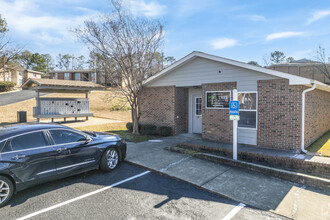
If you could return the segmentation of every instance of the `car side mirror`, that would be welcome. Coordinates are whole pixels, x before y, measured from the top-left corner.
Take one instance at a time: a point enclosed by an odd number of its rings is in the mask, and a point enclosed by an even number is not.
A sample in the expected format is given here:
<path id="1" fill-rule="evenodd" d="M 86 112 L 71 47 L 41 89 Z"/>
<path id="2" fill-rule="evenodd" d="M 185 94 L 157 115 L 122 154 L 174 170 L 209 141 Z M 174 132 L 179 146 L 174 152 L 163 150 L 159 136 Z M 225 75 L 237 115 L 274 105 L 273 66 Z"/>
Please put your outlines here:
<path id="1" fill-rule="evenodd" d="M 87 136 L 85 139 L 85 144 L 86 144 L 90 143 L 93 139 L 91 137 Z"/>

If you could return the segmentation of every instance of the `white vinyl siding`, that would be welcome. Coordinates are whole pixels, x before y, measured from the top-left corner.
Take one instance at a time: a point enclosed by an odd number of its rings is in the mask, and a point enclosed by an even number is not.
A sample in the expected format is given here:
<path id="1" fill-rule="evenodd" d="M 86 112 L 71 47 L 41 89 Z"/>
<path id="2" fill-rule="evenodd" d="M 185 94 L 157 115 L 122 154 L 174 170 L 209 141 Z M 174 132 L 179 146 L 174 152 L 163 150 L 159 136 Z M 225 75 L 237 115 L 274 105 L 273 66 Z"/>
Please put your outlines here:
<path id="1" fill-rule="evenodd" d="M 210 60 L 203 58 L 198 57 L 191 61 L 176 69 L 171 72 L 166 74 L 148 85 L 149 87 L 158 86 L 170 86 L 174 85 L 179 87 L 198 86 L 202 84 L 213 83 L 229 82 L 233 82 L 237 81 L 237 87 L 238 91 L 257 91 L 257 81 L 262 80 L 277 79 L 277 77 L 254 71 Z"/>
<path id="2" fill-rule="evenodd" d="M 238 138 L 237 142 L 243 144 L 253 145 L 257 145 L 257 131 L 255 128 L 254 130 L 252 129 L 238 128 L 237 134 L 238 132 L 237 138 Z"/>

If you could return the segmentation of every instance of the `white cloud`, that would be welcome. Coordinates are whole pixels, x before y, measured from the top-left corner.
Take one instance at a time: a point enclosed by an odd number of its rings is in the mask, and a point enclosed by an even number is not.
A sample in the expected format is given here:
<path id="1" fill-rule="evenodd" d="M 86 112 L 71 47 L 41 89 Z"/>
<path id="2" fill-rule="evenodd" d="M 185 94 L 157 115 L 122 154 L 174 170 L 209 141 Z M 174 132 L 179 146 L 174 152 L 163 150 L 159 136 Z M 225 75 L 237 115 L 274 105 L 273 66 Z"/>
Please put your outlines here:
<path id="1" fill-rule="evenodd" d="M 267 35 L 266 40 L 268 41 L 278 39 L 294 37 L 301 36 L 305 35 L 305 32 L 298 32 L 288 31 L 286 32 L 278 32 Z"/>
<path id="2" fill-rule="evenodd" d="M 226 38 L 219 38 L 212 40 L 210 43 L 213 49 L 218 50 L 225 48 L 232 47 L 236 45 L 237 45 L 237 41 L 236 39 Z"/>
<path id="3" fill-rule="evenodd" d="M 324 18 L 330 15 L 330 10 L 319 10 L 321 11 L 317 11 L 313 13 L 312 12 L 312 17 L 308 19 L 310 20 L 307 21 L 307 24 L 310 24 L 316 21 Z"/>
<path id="4" fill-rule="evenodd" d="M 176 16 L 181 17 L 186 17 L 191 16 L 202 11 L 204 11 L 211 7 L 215 3 L 210 0 L 202 0 L 204 1 L 198 0 L 177 0 L 173 6 L 176 13 L 175 14 Z"/>
<path id="5" fill-rule="evenodd" d="M 159 4 L 158 2 L 152 1 L 148 3 L 147 3 L 143 0 L 142 1 L 136 0 L 128 0 L 124 2 L 127 8 L 128 7 L 134 15 L 139 16 L 139 15 L 143 15 L 147 17 L 157 17 L 165 14 L 166 12 L 166 6 L 164 5 Z"/>
<path id="6" fill-rule="evenodd" d="M 267 20 L 264 16 L 260 15 L 251 15 L 250 14 L 249 19 L 256 22 L 263 21 L 267 21 Z"/>
<path id="7" fill-rule="evenodd" d="M 40 0 L 18 0 L 12 1 L 0 0 L 0 6 L 1 4 L 0 12 L 7 22 L 10 30 L 15 32 L 14 34 L 19 34 L 25 36 L 25 38 L 29 38 L 36 39 L 42 42 L 50 44 L 58 44 L 66 40 L 70 39 L 72 42 L 73 37 L 69 30 L 71 28 L 73 28 L 83 23 L 83 21 L 93 16 L 97 15 L 97 12 L 92 10 L 86 11 L 80 15 L 76 16 L 70 15 L 55 16 L 47 13 L 40 8 L 38 4 Z"/>

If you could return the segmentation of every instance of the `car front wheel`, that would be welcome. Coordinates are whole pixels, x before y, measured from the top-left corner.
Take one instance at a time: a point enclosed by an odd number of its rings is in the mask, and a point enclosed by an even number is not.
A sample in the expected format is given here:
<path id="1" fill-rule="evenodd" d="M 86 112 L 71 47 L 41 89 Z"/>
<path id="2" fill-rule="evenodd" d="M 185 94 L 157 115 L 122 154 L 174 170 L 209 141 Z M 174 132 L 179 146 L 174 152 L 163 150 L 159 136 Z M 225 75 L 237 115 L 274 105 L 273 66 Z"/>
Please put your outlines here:
<path id="1" fill-rule="evenodd" d="M 2 176 L 0 176 L 0 207 L 2 207 L 6 205 L 11 198 L 12 197 L 14 188 L 13 185 L 12 181 L 6 177 Z"/>
<path id="2" fill-rule="evenodd" d="M 106 171 L 110 171 L 114 170 L 117 166 L 119 162 L 119 158 L 118 151 L 114 148 L 108 148 L 110 149 L 106 150 L 101 159 L 101 161 L 100 166 L 101 170 Z"/>

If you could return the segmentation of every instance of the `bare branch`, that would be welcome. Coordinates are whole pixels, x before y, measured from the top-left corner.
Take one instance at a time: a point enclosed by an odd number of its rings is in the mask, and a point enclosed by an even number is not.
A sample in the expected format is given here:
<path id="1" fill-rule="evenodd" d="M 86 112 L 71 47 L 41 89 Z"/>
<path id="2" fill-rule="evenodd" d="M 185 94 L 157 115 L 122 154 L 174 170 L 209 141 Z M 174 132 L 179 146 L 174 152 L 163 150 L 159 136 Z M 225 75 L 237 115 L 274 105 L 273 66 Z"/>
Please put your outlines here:
<path id="1" fill-rule="evenodd" d="M 73 30 L 76 36 L 90 47 L 94 53 L 98 54 L 99 59 L 103 70 L 107 73 L 107 78 L 114 83 L 119 80 L 121 81 L 118 86 L 123 95 L 125 96 L 132 109 L 133 133 L 138 133 L 138 122 L 140 115 L 140 99 L 143 81 L 147 78 L 152 69 L 153 62 L 163 42 L 163 25 L 158 21 L 134 16 L 128 11 L 123 8 L 122 1 L 118 0 L 110 0 L 114 8 L 114 13 L 105 14 L 97 20 L 84 21 L 84 26 Z"/>

